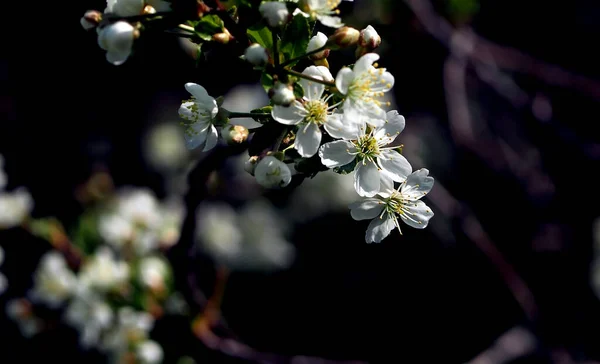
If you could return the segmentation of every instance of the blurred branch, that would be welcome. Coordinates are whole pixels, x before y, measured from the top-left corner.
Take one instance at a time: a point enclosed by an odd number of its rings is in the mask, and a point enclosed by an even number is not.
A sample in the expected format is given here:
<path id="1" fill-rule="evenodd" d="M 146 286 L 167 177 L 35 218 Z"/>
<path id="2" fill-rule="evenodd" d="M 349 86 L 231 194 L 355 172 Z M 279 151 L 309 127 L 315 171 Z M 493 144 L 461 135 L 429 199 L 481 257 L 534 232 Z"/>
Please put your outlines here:
<path id="1" fill-rule="evenodd" d="M 180 290 L 188 303 L 192 306 L 194 314 L 197 318 L 193 322 L 192 328 L 195 335 L 205 346 L 228 356 L 263 363 L 299 363 L 322 364 L 362 364 L 362 361 L 333 361 L 315 357 L 299 356 L 288 356 L 259 351 L 237 340 L 227 326 L 221 315 L 220 307 L 229 273 L 224 267 L 216 270 L 215 289 L 210 299 L 199 289 L 193 264 L 196 220 L 196 212 L 199 205 L 209 194 L 208 181 L 212 173 L 220 168 L 229 157 L 236 155 L 246 150 L 246 146 L 228 147 L 219 145 L 208 153 L 193 169 L 188 176 L 189 189 L 184 198 L 186 211 L 179 242 L 171 248 L 167 254 L 174 270 L 175 283 L 176 289 Z M 228 338 L 220 337 L 215 331 L 227 331 Z"/>

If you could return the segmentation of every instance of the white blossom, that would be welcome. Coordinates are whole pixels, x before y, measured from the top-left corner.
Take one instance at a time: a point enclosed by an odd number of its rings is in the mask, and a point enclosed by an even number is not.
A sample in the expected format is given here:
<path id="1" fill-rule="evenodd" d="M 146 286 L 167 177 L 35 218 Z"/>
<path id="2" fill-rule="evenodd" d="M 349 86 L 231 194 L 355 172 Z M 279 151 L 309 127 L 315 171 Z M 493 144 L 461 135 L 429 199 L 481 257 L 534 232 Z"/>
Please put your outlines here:
<path id="1" fill-rule="evenodd" d="M 369 24 L 366 28 L 360 31 L 359 44 L 362 47 L 372 50 L 378 47 L 381 42 L 381 38 L 375 29 Z"/>
<path id="2" fill-rule="evenodd" d="M 374 68 L 373 63 L 379 59 L 379 55 L 374 53 L 368 53 L 358 59 L 352 69 L 348 67 L 343 67 L 338 73 L 336 77 L 336 86 L 340 92 L 346 96 L 343 107 L 357 110 L 359 113 L 363 113 L 372 118 L 376 118 L 381 119 L 385 118 L 385 112 L 382 108 L 382 103 L 379 99 L 383 97 L 385 92 L 388 92 L 394 86 L 394 77 L 384 68 Z"/>
<path id="3" fill-rule="evenodd" d="M 95 253 L 91 259 L 85 262 L 79 274 L 79 277 L 82 283 L 92 288 L 102 291 L 106 291 L 114 289 L 120 286 L 128 281 L 130 272 L 129 266 L 125 261 L 121 261 L 115 258 L 113 252 L 107 247 L 102 245 Z"/>
<path id="4" fill-rule="evenodd" d="M 340 13 L 337 9 L 342 0 L 300 0 L 300 8 L 304 16 L 309 16 L 318 20 L 325 26 L 336 28 L 343 26 L 341 19 L 337 16 Z"/>
<path id="5" fill-rule="evenodd" d="M 286 268 L 292 263 L 294 256 L 294 247 L 284 238 L 284 230 L 287 222 L 279 217 L 267 201 L 258 200 L 249 203 L 240 210 L 236 211 L 230 205 L 223 203 L 203 203 L 198 210 L 198 221 L 196 233 L 203 248 L 218 261 L 233 269 L 248 270 L 267 270 L 275 268 Z"/>
<path id="6" fill-rule="evenodd" d="M 291 172 L 288 166 L 278 159 L 272 156 L 266 156 L 259 161 L 254 171 L 254 174 L 257 182 L 262 186 L 266 188 L 282 188 L 288 185 L 291 181 Z"/>
<path id="7" fill-rule="evenodd" d="M 112 326 L 114 314 L 110 306 L 100 297 L 94 293 L 89 291 L 84 288 L 70 303 L 64 314 L 65 321 L 79 331 L 79 342 L 82 347 L 86 348 L 99 347 L 103 333 L 107 331 Z"/>
<path id="8" fill-rule="evenodd" d="M 135 36 L 135 30 L 133 26 L 127 22 L 123 21 L 118 21 L 102 27 L 98 31 L 98 43 L 101 48 L 107 52 L 106 57 L 107 61 L 115 65 L 120 65 L 124 63 L 131 54 Z"/>
<path id="9" fill-rule="evenodd" d="M 186 83 L 185 88 L 192 96 L 192 98 L 183 102 L 179 109 L 179 116 L 186 121 L 183 123 L 186 125 L 185 138 L 188 149 L 194 149 L 203 146 L 203 151 L 208 151 L 216 146 L 218 139 L 218 133 L 214 124 L 219 108 L 215 99 L 209 95 L 204 87 L 194 83 Z"/>
<path id="10" fill-rule="evenodd" d="M 357 124 L 344 124 L 342 114 L 333 114 L 333 110 L 338 104 L 329 106 L 328 101 L 332 96 L 324 96 L 325 85 L 301 78 L 299 82 L 304 90 L 304 95 L 301 101 L 294 100 L 290 106 L 275 105 L 272 110 L 272 117 L 277 121 L 285 125 L 298 125 L 294 147 L 302 157 L 310 157 L 316 154 L 322 140 L 321 125 L 333 138 L 341 138 L 350 139 L 357 135 L 358 131 Z M 330 81 L 334 80 L 328 69 L 322 66 L 309 66 L 302 73 L 319 80 Z"/>
<path id="11" fill-rule="evenodd" d="M 138 278 L 140 283 L 144 286 L 154 291 L 161 292 L 166 288 L 166 279 L 170 270 L 166 262 L 162 259 L 155 256 L 150 256 L 142 259 L 139 264 L 138 271 Z"/>
<path id="12" fill-rule="evenodd" d="M 392 188 L 381 192 L 374 198 L 367 198 L 350 205 L 351 215 L 355 220 L 373 219 L 367 228 L 365 239 L 367 243 L 375 242 L 380 243 L 396 227 L 401 232 L 397 216 L 405 223 L 413 228 L 424 229 L 430 219 L 434 215 L 430 208 L 420 199 L 432 189 L 435 180 L 428 176 L 429 171 L 423 168 L 412 173 L 396 190 Z"/>
<path id="13" fill-rule="evenodd" d="M 266 49 L 257 43 L 254 43 L 247 47 L 244 54 L 244 58 L 250 63 L 256 66 L 261 66 L 267 63 L 269 58 Z"/>
<path id="14" fill-rule="evenodd" d="M 147 339 L 148 334 L 154 325 L 154 317 L 147 312 L 135 311 L 132 307 L 126 306 L 120 308 L 117 313 L 118 319 L 116 325 L 110 328 L 103 338 L 102 347 L 115 353 L 124 352 L 131 343 Z"/>
<path id="15" fill-rule="evenodd" d="M 381 126 L 375 127 L 369 126 L 367 133 L 366 123 L 360 127 L 358 135 L 352 140 L 339 140 L 323 144 L 319 150 L 319 155 L 323 164 L 329 168 L 340 167 L 356 162 L 354 170 L 354 183 L 356 192 L 362 196 L 371 197 L 378 193 L 383 187 L 393 185 L 392 181 L 403 182 L 412 171 L 412 167 L 403 155 L 396 151 L 394 147 L 390 145 L 404 128 L 406 120 L 394 110 L 387 113 L 384 121 L 375 123 Z"/>
<path id="16" fill-rule="evenodd" d="M 25 187 L 20 187 L 10 192 L 0 190 L 0 229 L 6 229 L 20 225 L 30 214 L 33 208 L 33 199 Z"/>
<path id="17" fill-rule="evenodd" d="M 259 7 L 259 11 L 270 27 L 279 27 L 285 25 L 289 20 L 289 12 L 285 3 L 278 2 L 274 1 L 268 1 L 262 3 Z"/>
<path id="18" fill-rule="evenodd" d="M 32 291 L 30 293 L 32 300 L 44 303 L 50 307 L 55 308 L 59 307 L 64 302 L 71 297 L 76 287 L 77 281 L 75 275 L 68 266 L 62 254 L 56 251 L 50 251 L 43 256 L 40 261 L 33 278 L 34 284 Z"/>
<path id="19" fill-rule="evenodd" d="M 155 364 L 162 363 L 163 357 L 164 356 L 162 348 L 157 342 L 150 340 L 146 340 L 137 345 L 136 352 L 136 357 L 139 363 L 144 364 Z"/>

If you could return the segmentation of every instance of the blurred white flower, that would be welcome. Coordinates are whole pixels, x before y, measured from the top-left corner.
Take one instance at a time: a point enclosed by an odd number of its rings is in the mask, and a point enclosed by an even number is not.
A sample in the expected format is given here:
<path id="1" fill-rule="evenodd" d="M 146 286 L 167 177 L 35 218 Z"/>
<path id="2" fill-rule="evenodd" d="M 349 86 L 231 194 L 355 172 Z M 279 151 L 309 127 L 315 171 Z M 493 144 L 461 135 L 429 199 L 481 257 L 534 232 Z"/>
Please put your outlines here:
<path id="1" fill-rule="evenodd" d="M 146 340 L 138 345 L 136 349 L 136 357 L 139 363 L 144 364 L 154 364 L 161 363 L 163 359 L 164 354 L 161 346 L 157 342 L 150 340 Z"/>
<path id="2" fill-rule="evenodd" d="M 152 127 L 146 136 L 144 142 L 144 152 L 147 162 L 158 171 L 165 173 L 173 172 L 184 166 L 188 158 L 188 151 L 185 144 L 185 140 L 181 133 L 179 126 L 175 123 L 165 122 L 156 125 Z"/>
<path id="3" fill-rule="evenodd" d="M 344 25 L 338 15 L 339 11 L 336 9 L 342 0 L 300 0 L 300 13 L 307 17 L 309 16 L 320 21 L 324 25 L 329 27 L 338 28 Z"/>
<path id="4" fill-rule="evenodd" d="M 289 20 L 290 16 L 289 12 L 285 3 L 278 2 L 274 1 L 267 1 L 262 3 L 259 7 L 259 11 L 270 27 L 277 27 L 285 25 Z"/>
<path id="5" fill-rule="evenodd" d="M 139 264 L 138 271 L 138 278 L 140 283 L 153 291 L 159 293 L 165 292 L 166 286 L 166 280 L 170 272 L 170 268 L 164 260 L 155 256 L 150 256 L 142 259 Z"/>
<path id="6" fill-rule="evenodd" d="M 257 270 L 280 269 L 289 267 L 293 261 L 294 255 L 294 248 L 283 236 L 284 231 L 287 227 L 285 221 L 280 220 L 272 205 L 266 201 L 257 200 L 249 203 L 237 213 L 230 205 L 223 203 L 205 203 L 198 208 L 198 223 L 196 232 L 204 250 L 210 254 L 218 261 L 233 269 L 246 270 Z"/>
<path id="7" fill-rule="evenodd" d="M 85 286 L 102 291 L 106 291 L 114 289 L 122 285 L 128 281 L 130 272 L 129 266 L 126 262 L 117 260 L 114 256 L 113 252 L 106 246 L 100 246 L 91 259 L 85 262 L 79 274 L 80 281 Z"/>
<path id="8" fill-rule="evenodd" d="M 79 342 L 81 346 L 85 348 L 98 347 L 102 336 L 105 331 L 111 327 L 114 315 L 113 311 L 109 305 L 94 293 L 84 290 L 71 301 L 65 312 L 65 321 L 79 331 Z"/>
<path id="9" fill-rule="evenodd" d="M 305 180 L 301 185 L 297 187 L 291 197 L 290 203 L 286 207 L 286 211 L 289 217 L 295 221 L 300 222 L 305 222 L 317 218 L 330 212 L 341 211 L 346 212 L 348 205 L 356 200 L 356 194 L 354 186 L 353 179 L 349 176 L 336 173 L 319 173 L 314 178 Z"/>
<path id="10" fill-rule="evenodd" d="M 28 338 L 32 337 L 41 331 L 42 327 L 42 322 L 34 314 L 30 302 L 25 299 L 13 299 L 8 301 L 5 307 L 7 317 L 11 319 L 17 324 L 22 335 Z"/>
<path id="11" fill-rule="evenodd" d="M 103 348 L 117 354 L 126 350 L 130 344 L 146 340 L 149 332 L 154 327 L 154 319 L 148 312 L 137 312 L 131 307 L 125 306 L 118 309 L 118 319 L 116 325 L 111 328 L 106 334 L 103 340 Z"/>
<path id="12" fill-rule="evenodd" d="M 76 287 L 77 281 L 75 275 L 68 266 L 62 254 L 56 251 L 50 251 L 42 257 L 36 270 L 33 277 L 34 284 L 33 288 L 30 292 L 30 298 L 34 301 L 43 303 L 52 308 L 58 307 L 71 297 Z"/>
<path id="13" fill-rule="evenodd" d="M 257 109 L 269 104 L 269 98 L 262 85 L 257 83 L 248 85 L 244 84 L 238 85 L 229 90 L 224 96 L 224 101 L 221 106 L 225 109 L 231 111 L 244 112 L 248 112 L 252 110 Z M 229 121 L 235 125 L 240 125 L 250 129 L 261 127 L 263 125 L 250 118 L 236 118 Z"/>
<path id="14" fill-rule="evenodd" d="M 33 208 L 33 199 L 25 187 L 20 187 L 11 192 L 5 191 L 0 191 L 0 229 L 5 229 L 17 226 L 21 224 L 25 218 L 29 216 Z"/>
<path id="15" fill-rule="evenodd" d="M 246 48 L 244 55 L 245 60 L 253 65 L 257 66 L 261 66 L 267 63 L 268 59 L 268 54 L 265 48 L 258 43 L 254 43 Z"/>

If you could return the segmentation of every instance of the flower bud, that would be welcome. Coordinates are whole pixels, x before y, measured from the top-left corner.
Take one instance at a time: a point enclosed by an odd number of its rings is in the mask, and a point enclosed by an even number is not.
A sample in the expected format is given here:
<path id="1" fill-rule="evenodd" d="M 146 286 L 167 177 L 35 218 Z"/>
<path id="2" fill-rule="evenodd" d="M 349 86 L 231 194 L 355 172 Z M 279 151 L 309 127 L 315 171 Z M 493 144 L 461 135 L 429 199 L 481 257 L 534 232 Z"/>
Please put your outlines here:
<path id="1" fill-rule="evenodd" d="M 285 106 L 289 106 L 295 99 L 295 97 L 292 86 L 281 82 L 275 82 L 274 87 L 269 90 L 269 96 L 275 104 Z"/>
<path id="2" fill-rule="evenodd" d="M 80 20 L 80 22 L 82 26 L 85 30 L 88 30 L 98 26 L 102 19 L 102 15 L 99 11 L 93 10 L 88 10 Z"/>
<path id="3" fill-rule="evenodd" d="M 268 62 L 268 54 L 265 48 L 260 45 L 256 43 L 252 43 L 245 51 L 244 57 L 248 62 L 256 66 L 262 66 Z"/>
<path id="4" fill-rule="evenodd" d="M 288 23 L 290 19 L 290 14 L 285 3 L 272 1 L 268 2 L 264 2 L 259 6 L 259 11 L 270 27 L 274 27 L 273 28 L 282 26 Z"/>
<path id="5" fill-rule="evenodd" d="M 315 36 L 310 39 L 306 51 L 308 53 L 313 51 L 325 46 L 328 40 L 327 36 L 321 32 L 318 32 Z M 330 52 L 329 48 L 322 51 L 309 56 L 310 59 L 315 60 L 320 60 L 328 57 Z"/>
<path id="6" fill-rule="evenodd" d="M 228 124 L 223 127 L 221 131 L 221 135 L 224 141 L 230 146 L 242 144 L 248 139 L 249 133 L 248 129 L 243 126 L 239 125 L 234 125 Z"/>
<path id="7" fill-rule="evenodd" d="M 145 5 L 143 9 L 142 10 L 142 14 L 154 14 L 156 13 L 156 9 L 150 5 Z"/>
<path id="8" fill-rule="evenodd" d="M 244 170 L 250 174 L 250 175 L 254 175 L 255 170 L 257 165 L 259 161 L 259 157 L 257 156 L 251 156 L 244 164 Z"/>
<path id="9" fill-rule="evenodd" d="M 258 183 L 265 188 L 282 188 L 287 186 L 291 181 L 291 171 L 287 165 L 273 156 L 265 156 L 257 165 L 255 171 L 255 176 Z"/>
<path id="10" fill-rule="evenodd" d="M 360 32 L 352 27 L 345 26 L 337 29 L 328 39 L 327 45 L 333 48 L 345 48 L 349 47 L 354 46 L 358 43 Z"/>
<path id="11" fill-rule="evenodd" d="M 136 30 L 132 25 L 124 21 L 118 21 L 102 28 L 99 32 L 98 39 L 98 43 L 101 48 L 107 51 L 107 60 L 114 65 L 119 65 L 125 62 L 131 52 L 134 40 L 136 36 Z"/>
<path id="12" fill-rule="evenodd" d="M 381 38 L 374 28 L 369 24 L 365 29 L 361 30 L 358 42 L 360 46 L 366 48 L 371 51 L 377 48 L 381 43 Z"/>
<path id="13" fill-rule="evenodd" d="M 214 34 L 212 38 L 214 42 L 215 41 L 222 44 L 226 44 L 233 40 L 234 38 L 226 28 L 225 27 L 223 32 Z"/>

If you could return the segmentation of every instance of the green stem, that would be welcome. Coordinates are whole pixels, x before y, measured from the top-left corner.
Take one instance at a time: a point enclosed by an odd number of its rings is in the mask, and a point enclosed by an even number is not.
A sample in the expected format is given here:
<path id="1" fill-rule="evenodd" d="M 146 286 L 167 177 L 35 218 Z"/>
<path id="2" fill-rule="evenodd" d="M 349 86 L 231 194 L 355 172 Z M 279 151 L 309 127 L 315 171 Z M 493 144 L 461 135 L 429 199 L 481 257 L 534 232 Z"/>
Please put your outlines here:
<path id="1" fill-rule="evenodd" d="M 230 117 L 228 118 L 233 118 L 252 117 L 270 117 L 271 114 L 269 113 L 261 113 L 243 112 L 230 112 L 228 116 Z"/>
<path id="2" fill-rule="evenodd" d="M 295 76 L 301 78 L 317 83 L 325 85 L 331 87 L 336 87 L 335 82 L 331 81 L 327 81 L 309 76 L 299 72 L 289 69 L 283 69 L 282 71 Z"/>
<path id="3" fill-rule="evenodd" d="M 280 65 L 280 67 L 284 67 L 295 62 L 300 60 L 304 58 L 323 51 L 329 47 L 326 46 L 322 46 L 324 47 L 319 48 L 305 54 L 292 59 L 288 60 Z"/>
<path id="4" fill-rule="evenodd" d="M 274 61 L 274 65 L 277 69 L 279 66 L 279 58 L 278 41 L 278 37 L 276 32 L 272 30 L 273 53 Z"/>

